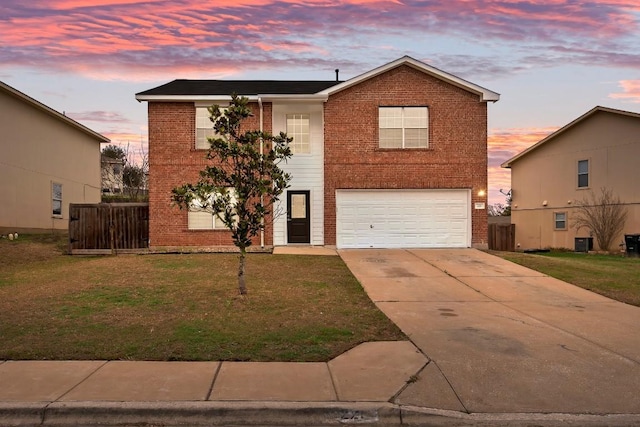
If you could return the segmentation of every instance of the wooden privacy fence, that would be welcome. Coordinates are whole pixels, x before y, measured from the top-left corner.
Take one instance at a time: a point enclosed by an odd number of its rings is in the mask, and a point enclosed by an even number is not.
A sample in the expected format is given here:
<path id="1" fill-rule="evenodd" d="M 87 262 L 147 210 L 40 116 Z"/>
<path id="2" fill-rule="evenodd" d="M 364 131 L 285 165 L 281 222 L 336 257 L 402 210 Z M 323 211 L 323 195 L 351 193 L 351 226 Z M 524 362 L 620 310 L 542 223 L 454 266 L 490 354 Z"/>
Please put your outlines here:
<path id="1" fill-rule="evenodd" d="M 102 203 L 98 204 L 69 204 L 69 245 L 71 254 L 109 254 L 135 252 L 148 248 L 149 234 L 149 210 L 148 203 Z"/>
<path id="2" fill-rule="evenodd" d="M 488 246 L 490 250 L 505 251 L 515 251 L 515 224 L 489 224 Z"/>

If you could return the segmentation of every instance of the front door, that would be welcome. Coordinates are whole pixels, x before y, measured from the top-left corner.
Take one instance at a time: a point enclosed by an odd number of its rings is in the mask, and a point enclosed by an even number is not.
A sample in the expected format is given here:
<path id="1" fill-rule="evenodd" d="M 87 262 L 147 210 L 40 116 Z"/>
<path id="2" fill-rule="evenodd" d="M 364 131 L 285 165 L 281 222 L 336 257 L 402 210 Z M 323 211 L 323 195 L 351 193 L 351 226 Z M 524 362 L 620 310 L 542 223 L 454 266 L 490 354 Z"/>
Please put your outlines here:
<path id="1" fill-rule="evenodd" d="M 287 239 L 288 243 L 310 243 L 310 205 L 309 201 L 310 191 L 287 191 Z"/>

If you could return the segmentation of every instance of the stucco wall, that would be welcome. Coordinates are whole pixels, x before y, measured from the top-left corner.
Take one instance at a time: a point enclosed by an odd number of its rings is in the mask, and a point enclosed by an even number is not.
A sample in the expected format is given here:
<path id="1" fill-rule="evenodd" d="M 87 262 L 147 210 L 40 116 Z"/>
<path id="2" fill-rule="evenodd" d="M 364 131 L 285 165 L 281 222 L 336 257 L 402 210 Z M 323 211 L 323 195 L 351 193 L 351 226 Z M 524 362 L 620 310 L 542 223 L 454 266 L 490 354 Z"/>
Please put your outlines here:
<path id="1" fill-rule="evenodd" d="M 98 141 L 70 125 L 11 95 L 0 90 L 0 175 L 0 198 L 2 205 L 0 212 L 0 232 L 17 231 L 64 230 L 68 228 L 68 203 L 99 203 L 101 198 L 100 179 L 100 145 Z M 52 181 L 63 185 L 62 217 L 52 216 Z"/>
<path id="2" fill-rule="evenodd" d="M 472 189 L 472 246 L 482 246 L 487 244 L 487 209 L 473 210 L 475 202 L 486 202 L 486 197 L 478 197 L 478 190 L 487 190 L 487 105 L 478 96 L 407 66 L 401 66 L 331 96 L 325 106 L 325 245 L 336 245 L 336 189 Z M 429 106 L 429 149 L 380 149 L 378 134 L 378 106 Z"/>
<path id="3" fill-rule="evenodd" d="M 615 240 L 614 246 L 622 242 L 624 234 L 640 234 L 640 188 L 637 170 L 640 157 L 640 118 L 599 111 L 524 156 L 512 164 L 512 223 L 516 224 L 516 245 L 521 249 L 530 249 L 556 247 L 574 249 L 574 237 L 589 237 L 589 230 L 584 229 L 577 231 L 571 226 L 576 201 L 584 199 L 592 190 L 598 194 L 603 186 L 612 190 L 627 204 L 628 218 L 623 231 Z M 577 188 L 577 164 L 579 160 L 589 160 L 589 188 Z M 567 212 L 569 225 L 566 230 L 554 230 L 554 212 Z"/>

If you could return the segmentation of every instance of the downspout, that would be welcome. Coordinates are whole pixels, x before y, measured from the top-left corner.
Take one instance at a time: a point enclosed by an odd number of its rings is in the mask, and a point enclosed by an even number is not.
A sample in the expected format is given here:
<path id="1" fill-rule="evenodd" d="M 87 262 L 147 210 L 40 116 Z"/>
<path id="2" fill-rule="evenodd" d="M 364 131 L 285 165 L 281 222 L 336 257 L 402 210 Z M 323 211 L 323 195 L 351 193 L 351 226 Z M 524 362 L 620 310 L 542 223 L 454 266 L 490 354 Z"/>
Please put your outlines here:
<path id="1" fill-rule="evenodd" d="M 263 109 L 262 98 L 258 95 L 259 113 L 259 123 L 260 121 L 259 127 L 262 135 L 263 129 Z M 263 250 L 265 245 L 264 222 L 264 217 L 261 222 L 262 222 L 260 237 L 260 241 L 261 247 Z M 263 139 L 261 136 L 260 141 L 260 151 L 262 157 L 263 155 Z M 265 199 L 261 195 L 261 204 L 263 204 Z"/>

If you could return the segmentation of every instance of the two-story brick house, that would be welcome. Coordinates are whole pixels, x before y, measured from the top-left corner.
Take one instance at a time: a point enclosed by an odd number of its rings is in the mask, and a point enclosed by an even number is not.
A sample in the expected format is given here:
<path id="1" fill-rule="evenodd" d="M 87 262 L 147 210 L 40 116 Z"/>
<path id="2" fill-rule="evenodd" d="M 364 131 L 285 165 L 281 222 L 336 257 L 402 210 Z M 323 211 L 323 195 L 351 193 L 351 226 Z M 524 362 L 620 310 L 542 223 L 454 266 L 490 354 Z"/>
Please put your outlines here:
<path id="1" fill-rule="evenodd" d="M 297 244 L 326 245 L 342 248 L 395 247 L 485 247 L 487 240 L 486 192 L 487 188 L 487 103 L 498 101 L 498 94 L 406 56 L 346 81 L 259 81 L 177 80 L 137 94 L 135 99 L 148 102 L 149 126 L 149 165 L 150 241 L 152 247 L 231 246 L 230 234 L 212 215 L 200 212 L 185 212 L 170 206 L 171 189 L 187 182 L 195 182 L 206 163 L 207 136 L 213 133 L 206 107 L 214 104 L 225 106 L 233 92 L 248 97 L 255 114 L 245 126 L 275 133 L 283 131 L 292 137 L 293 157 L 282 167 L 294 177 L 275 210 L 275 218 L 267 223 L 259 244 L 264 246 Z"/>

